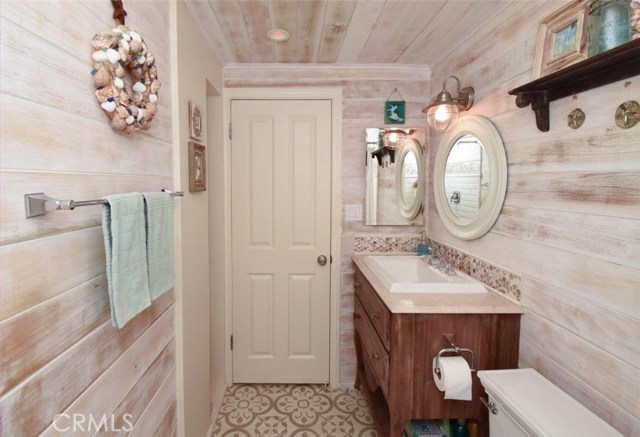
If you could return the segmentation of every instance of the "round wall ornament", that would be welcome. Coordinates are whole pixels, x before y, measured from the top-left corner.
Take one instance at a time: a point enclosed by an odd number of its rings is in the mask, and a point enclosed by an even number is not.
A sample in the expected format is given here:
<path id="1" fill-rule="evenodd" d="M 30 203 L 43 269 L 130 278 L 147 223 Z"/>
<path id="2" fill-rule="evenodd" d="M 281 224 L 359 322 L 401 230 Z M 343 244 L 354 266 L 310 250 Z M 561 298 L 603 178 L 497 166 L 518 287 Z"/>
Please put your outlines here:
<path id="1" fill-rule="evenodd" d="M 92 73 L 96 90 L 95 94 L 101 107 L 110 118 L 113 129 L 126 135 L 130 135 L 137 130 L 146 130 L 150 128 L 150 123 L 157 111 L 158 91 L 161 85 L 158 79 L 155 58 L 149 51 L 141 35 L 123 24 L 113 29 L 104 31 L 94 36 L 91 45 L 93 49 L 92 59 L 94 66 Z M 133 85 L 125 84 L 125 75 L 126 71 L 130 75 Z"/>
<path id="2" fill-rule="evenodd" d="M 568 115 L 567 122 L 568 126 L 573 129 L 577 129 L 582 126 L 586 118 L 585 114 L 580 108 L 576 108 Z"/>

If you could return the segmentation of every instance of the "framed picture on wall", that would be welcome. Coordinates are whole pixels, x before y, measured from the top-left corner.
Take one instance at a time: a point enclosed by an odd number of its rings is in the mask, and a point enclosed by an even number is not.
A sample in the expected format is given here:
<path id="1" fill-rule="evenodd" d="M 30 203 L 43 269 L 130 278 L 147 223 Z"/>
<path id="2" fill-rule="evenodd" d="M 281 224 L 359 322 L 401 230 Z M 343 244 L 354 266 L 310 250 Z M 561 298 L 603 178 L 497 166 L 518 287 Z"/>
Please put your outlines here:
<path id="1" fill-rule="evenodd" d="M 549 74 L 587 58 L 587 28 L 589 9 L 589 0 L 575 0 L 545 18 L 540 25 L 537 39 L 532 78 L 534 80 Z"/>
<path id="2" fill-rule="evenodd" d="M 200 107 L 191 101 L 189 103 L 189 127 L 190 137 L 196 140 L 201 140 L 202 130 L 202 116 L 201 112 Z"/>
<path id="3" fill-rule="evenodd" d="M 191 192 L 206 191 L 206 149 L 203 145 L 193 142 L 189 142 L 189 191 Z"/>
<path id="4" fill-rule="evenodd" d="M 385 116 L 384 120 L 385 124 L 405 124 L 405 101 L 391 101 L 387 100 L 384 105 L 385 109 Z"/>

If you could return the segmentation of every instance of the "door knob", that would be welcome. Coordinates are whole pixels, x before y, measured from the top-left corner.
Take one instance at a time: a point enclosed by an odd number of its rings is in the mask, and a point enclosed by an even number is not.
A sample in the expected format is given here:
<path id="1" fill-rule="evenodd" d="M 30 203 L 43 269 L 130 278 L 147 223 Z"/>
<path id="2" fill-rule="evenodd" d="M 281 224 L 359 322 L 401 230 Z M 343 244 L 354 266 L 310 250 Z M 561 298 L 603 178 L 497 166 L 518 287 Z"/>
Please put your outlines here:
<path id="1" fill-rule="evenodd" d="M 321 256 L 318 256 L 317 261 L 319 265 L 324 266 L 327 262 L 327 257 L 323 255 L 319 255 Z"/>

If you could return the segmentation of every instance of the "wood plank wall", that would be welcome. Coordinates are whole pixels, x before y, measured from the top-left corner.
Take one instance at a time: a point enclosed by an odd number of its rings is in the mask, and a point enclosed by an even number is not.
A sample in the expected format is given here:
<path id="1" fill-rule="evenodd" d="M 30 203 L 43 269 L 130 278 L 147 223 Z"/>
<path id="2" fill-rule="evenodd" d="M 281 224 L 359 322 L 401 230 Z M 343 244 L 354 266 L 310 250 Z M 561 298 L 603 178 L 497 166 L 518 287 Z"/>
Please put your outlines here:
<path id="1" fill-rule="evenodd" d="M 522 303 L 527 310 L 521 322 L 520 367 L 533 367 L 612 425 L 625 435 L 640 435 L 640 194 L 640 125 L 628 130 L 619 129 L 614 122 L 615 107 L 627 100 L 640 100 L 640 77 L 612 84 L 551 103 L 551 130 L 546 133 L 537 131 L 531 108 L 519 109 L 507 91 L 530 80 L 535 47 L 538 23 L 564 2 L 535 2 L 517 15 L 495 17 L 495 25 L 467 40 L 452 53 L 432 65 L 432 96 L 439 91 L 441 81 L 449 74 L 456 74 L 466 84 L 476 88 L 476 102 L 470 113 L 486 116 L 498 127 L 506 146 L 509 176 L 506 200 L 498 222 L 487 235 L 475 241 L 461 241 L 447 232 L 438 216 L 431 192 L 427 226 L 429 236 L 521 274 Z M 567 114 L 578 106 L 586 113 L 586 121 L 580 129 L 572 130 L 566 125 Z M 433 163 L 441 137 L 432 134 L 430 155 Z"/>
<path id="2" fill-rule="evenodd" d="M 150 130 L 127 138 L 114 132 L 94 96 L 90 43 L 94 33 L 114 27 L 112 5 L 107 1 L 6 1 L 1 2 L 1 166 L 0 253 L 2 266 L 0 274 L 0 435 L 11 436 L 56 435 L 51 421 L 59 413 L 92 415 L 97 421 L 113 413 L 116 427 L 127 429 L 126 419 L 133 424 L 133 434 L 170 436 L 175 432 L 175 361 L 173 291 L 166 293 L 120 331 L 111 326 L 101 225 L 100 207 L 87 207 L 27 220 L 24 216 L 23 194 L 43 191 L 57 198 L 83 200 L 129 191 L 158 191 L 162 186 L 173 187 L 172 150 L 169 1 L 126 2 L 127 24 L 139 31 L 158 60 L 161 87 L 158 112 Z M 65 429 L 71 422 L 62 418 L 59 425 Z"/>
<path id="3" fill-rule="evenodd" d="M 342 206 L 351 204 L 360 205 L 364 213 L 365 189 L 365 127 L 384 127 L 384 102 L 396 86 L 406 101 L 406 126 L 426 128 L 426 122 L 421 110 L 425 103 L 429 85 L 429 71 L 427 67 L 413 66 L 370 66 L 328 65 L 318 66 L 290 65 L 286 66 L 268 65 L 238 65 L 224 67 L 224 86 L 229 87 L 341 87 L 343 92 L 342 137 Z M 351 386 L 355 380 L 355 354 L 353 342 L 353 265 L 351 261 L 354 246 L 353 242 L 356 235 L 396 235 L 400 233 L 414 236 L 418 235 L 421 227 L 417 226 L 398 227 L 388 226 L 364 226 L 363 221 L 345 221 L 343 213 L 341 255 L 341 328 L 340 357 L 340 383 Z"/>

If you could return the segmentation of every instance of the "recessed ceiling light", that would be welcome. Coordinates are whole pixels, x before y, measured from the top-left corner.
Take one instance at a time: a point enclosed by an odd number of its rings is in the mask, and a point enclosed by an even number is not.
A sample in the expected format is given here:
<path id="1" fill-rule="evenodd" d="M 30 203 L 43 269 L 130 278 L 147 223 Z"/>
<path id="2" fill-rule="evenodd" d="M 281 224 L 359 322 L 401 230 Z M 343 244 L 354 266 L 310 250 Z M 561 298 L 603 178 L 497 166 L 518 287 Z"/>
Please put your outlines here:
<path id="1" fill-rule="evenodd" d="M 289 32 L 285 30 L 276 28 L 274 29 L 268 30 L 267 35 L 270 40 L 278 42 L 285 41 L 290 38 L 289 37 Z"/>

